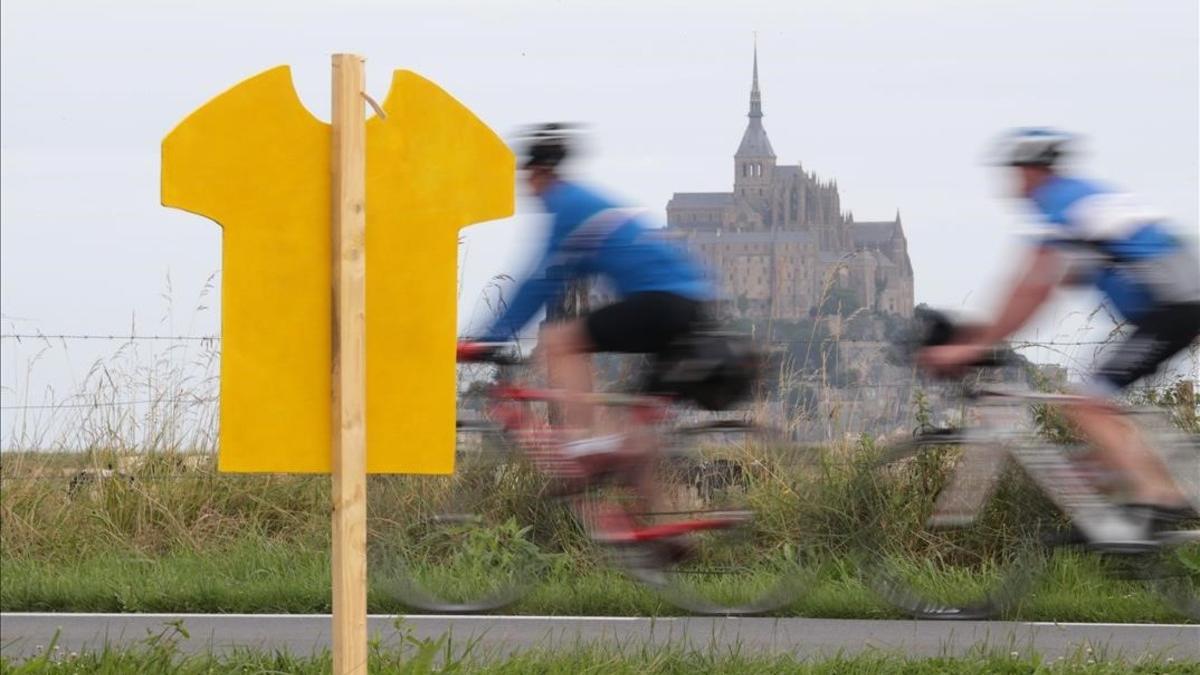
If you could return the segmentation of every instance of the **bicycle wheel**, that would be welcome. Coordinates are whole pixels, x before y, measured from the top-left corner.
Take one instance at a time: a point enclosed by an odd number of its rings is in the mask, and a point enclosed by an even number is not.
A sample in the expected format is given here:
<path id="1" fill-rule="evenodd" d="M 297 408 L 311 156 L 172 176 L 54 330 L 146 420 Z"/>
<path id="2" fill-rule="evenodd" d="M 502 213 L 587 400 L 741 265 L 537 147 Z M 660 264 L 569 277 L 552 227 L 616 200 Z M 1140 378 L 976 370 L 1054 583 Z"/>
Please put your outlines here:
<path id="1" fill-rule="evenodd" d="M 1193 621 L 1200 621 L 1200 522 L 1180 523 L 1181 529 L 1159 533 L 1160 549 L 1154 553 L 1146 574 L 1150 586 L 1161 595 L 1169 606 Z M 1193 505 L 1200 505 L 1200 436 L 1184 431 L 1173 423 L 1168 412 L 1158 408 L 1132 410 L 1131 416 L 1149 443 L 1158 453 L 1171 472 L 1176 483 Z"/>
<path id="2" fill-rule="evenodd" d="M 940 432 L 887 448 L 864 472 L 855 491 L 863 523 L 859 543 L 867 582 L 884 601 L 912 617 L 926 619 L 982 619 L 1002 613 L 1024 595 L 1047 559 L 1043 536 L 1043 515 L 1053 511 L 1040 492 L 1013 469 L 1006 455 L 997 449 L 971 445 L 955 432 Z"/>
<path id="3" fill-rule="evenodd" d="M 1150 574 L 1149 582 L 1169 606 L 1190 620 L 1200 622 L 1200 528 L 1164 533 L 1161 538 L 1161 548 L 1157 553 Z"/>
<path id="4" fill-rule="evenodd" d="M 793 546 L 757 513 L 761 500 L 781 493 L 766 469 L 774 463 L 766 456 L 780 448 L 780 435 L 745 423 L 716 423 L 677 430 L 674 447 L 660 460 L 657 473 L 661 499 L 658 509 L 643 518 L 648 527 L 679 534 L 639 543 L 624 562 L 636 578 L 656 589 L 667 602 L 687 611 L 711 615 L 753 615 L 777 610 L 795 600 L 800 584 L 800 567 Z"/>
<path id="5" fill-rule="evenodd" d="M 398 509 L 388 518 L 376 518 L 371 545 L 371 577 L 375 589 L 419 610 L 447 613 L 467 613 L 494 610 L 520 598 L 538 576 L 544 558 L 527 525 L 528 509 L 541 489 L 541 478 L 511 449 L 496 426 L 459 424 L 455 473 L 449 476 L 398 476 L 395 499 L 387 500 Z"/>

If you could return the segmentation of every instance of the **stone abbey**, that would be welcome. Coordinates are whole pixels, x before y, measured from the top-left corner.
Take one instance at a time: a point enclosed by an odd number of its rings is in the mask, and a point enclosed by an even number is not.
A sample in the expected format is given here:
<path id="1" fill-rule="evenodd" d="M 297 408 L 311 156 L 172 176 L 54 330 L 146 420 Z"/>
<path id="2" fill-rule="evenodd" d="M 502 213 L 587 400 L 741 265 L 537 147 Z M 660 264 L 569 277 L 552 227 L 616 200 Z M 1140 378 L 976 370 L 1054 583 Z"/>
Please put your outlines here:
<path id="1" fill-rule="evenodd" d="M 877 313 L 911 317 L 914 304 L 913 274 L 899 213 L 890 221 L 855 222 L 853 214 L 842 210 L 836 181 L 823 181 L 798 165 L 779 165 L 762 121 L 763 115 L 755 50 L 748 123 L 734 157 L 733 192 L 676 192 L 667 206 L 668 230 L 707 259 L 715 272 L 736 316 L 748 319 L 804 319 L 833 299 L 845 305 L 841 310 L 862 308 Z"/>

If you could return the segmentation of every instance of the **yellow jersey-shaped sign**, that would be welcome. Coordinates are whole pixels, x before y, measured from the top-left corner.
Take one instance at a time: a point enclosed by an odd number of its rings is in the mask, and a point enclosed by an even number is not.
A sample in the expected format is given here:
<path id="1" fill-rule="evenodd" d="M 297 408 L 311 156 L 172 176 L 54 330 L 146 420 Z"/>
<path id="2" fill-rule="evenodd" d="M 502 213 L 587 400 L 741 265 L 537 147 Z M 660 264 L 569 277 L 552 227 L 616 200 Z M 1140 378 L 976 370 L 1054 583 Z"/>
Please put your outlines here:
<path id="1" fill-rule="evenodd" d="M 163 140 L 162 203 L 211 218 L 223 227 L 222 344 L 219 469 L 227 472 L 328 472 L 331 467 L 331 355 L 330 126 L 313 117 L 298 100 L 287 66 L 270 69 L 233 87 L 191 114 Z M 367 465 L 371 473 L 447 473 L 453 470 L 455 407 L 456 248 L 459 230 L 466 225 L 512 215 L 515 159 L 503 142 L 466 108 L 433 83 L 409 71 L 396 71 L 383 107 L 386 116 L 367 120 L 366 212 Z"/>

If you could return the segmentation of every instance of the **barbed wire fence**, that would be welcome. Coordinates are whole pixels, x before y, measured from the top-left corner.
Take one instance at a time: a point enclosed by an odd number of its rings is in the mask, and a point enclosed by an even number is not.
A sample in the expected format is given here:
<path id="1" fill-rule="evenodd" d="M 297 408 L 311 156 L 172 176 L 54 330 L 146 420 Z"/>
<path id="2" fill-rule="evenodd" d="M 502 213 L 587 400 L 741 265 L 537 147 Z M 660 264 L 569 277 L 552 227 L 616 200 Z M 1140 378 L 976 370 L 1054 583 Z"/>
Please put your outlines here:
<path id="1" fill-rule="evenodd" d="M 197 343 L 218 351 L 221 335 L 95 334 L 70 333 L 14 332 L 0 334 L 0 340 L 39 343 L 50 346 L 54 343 L 82 342 L 157 343 Z M 217 402 L 217 396 L 194 396 L 144 398 L 131 400 L 79 401 L 67 400 L 45 403 L 24 403 L 0 402 L 0 410 L 44 410 L 162 404 L 204 405 Z M 1016 352 L 1033 349 L 1054 349 L 1068 347 L 1106 347 L 1116 343 L 1113 338 L 1102 340 L 1091 339 L 1085 340 L 1011 340 L 1006 343 L 1009 348 Z M 838 343 L 838 338 L 819 338 L 815 339 L 773 339 L 767 343 L 775 348 Z M 895 382 L 863 382 L 861 386 L 888 388 L 912 387 L 917 384 L 913 379 Z M 533 337 L 523 337 L 513 341 L 524 345 L 527 353 L 537 340 Z M 1166 386 L 1161 384 L 1144 384 L 1139 388 L 1156 389 Z"/>
<path id="2" fill-rule="evenodd" d="M 215 449 L 220 351 L 219 335 L 146 334 L 134 332 L 122 335 L 97 332 L 63 333 L 14 330 L 0 334 L 10 372 L 0 388 L 0 415 L 4 429 L 0 450 L 79 451 L 121 447 L 151 450 L 173 448 Z M 79 344 L 102 343 L 94 347 Z"/>
<path id="3" fill-rule="evenodd" d="M 36 333 L 0 333 L 0 339 L 56 341 L 147 341 L 200 342 L 219 343 L 222 337 L 218 335 L 145 335 L 131 334 L 127 335 L 105 334 L 58 334 Z M 1011 346 L 1032 347 L 1063 346 L 1105 346 L 1113 344 L 1113 340 L 1051 340 L 1042 341 L 1026 340 L 1016 340 L 1008 342 Z M 818 341 L 805 339 L 773 339 L 772 344 L 806 343 Z M 532 344 L 536 342 L 536 337 L 520 337 L 517 342 Z"/>
<path id="4" fill-rule="evenodd" d="M 16 333 L 0 334 L 0 339 L 53 341 L 156 341 L 179 342 L 207 342 L 216 343 L 222 339 L 219 335 L 192 336 L 188 335 L 143 335 L 131 334 L 127 335 L 75 334 Z"/>
<path id="5" fill-rule="evenodd" d="M 186 447 L 202 451 L 215 451 L 219 378 L 215 371 L 219 363 L 221 335 L 81 333 L 50 333 L 35 331 L 0 333 L 0 343 L 13 343 L 41 350 L 81 343 L 115 343 L 118 355 L 138 344 L 167 345 L 165 352 L 157 353 L 153 365 L 135 364 L 132 371 L 118 372 L 104 358 L 95 362 L 76 391 L 60 398 L 49 392 L 39 400 L 15 386 L 0 387 L 0 411 L 10 429 L 3 441 L 5 450 L 91 450 L 108 447 L 135 447 L 142 449 Z M 1119 335 L 1102 340 L 1086 339 L 1012 340 L 1007 346 L 1015 352 L 1046 348 L 1072 364 L 1072 351 L 1082 348 L 1101 349 L 1114 343 Z M 925 386 L 914 372 L 911 377 L 890 381 L 862 381 L 852 385 L 862 390 L 915 392 Z M 811 339 L 771 339 L 771 348 L 781 351 L 839 342 L 836 336 Z M 1154 393 L 1171 387 L 1170 381 L 1137 384 L 1137 390 Z M 180 346 L 197 347 L 190 362 L 181 363 L 177 350 Z M 840 388 L 810 378 L 799 384 L 819 387 L 826 393 Z M 520 339 L 522 353 L 529 354 L 537 339 L 532 337 Z M 40 351 L 30 358 L 37 361 Z"/>

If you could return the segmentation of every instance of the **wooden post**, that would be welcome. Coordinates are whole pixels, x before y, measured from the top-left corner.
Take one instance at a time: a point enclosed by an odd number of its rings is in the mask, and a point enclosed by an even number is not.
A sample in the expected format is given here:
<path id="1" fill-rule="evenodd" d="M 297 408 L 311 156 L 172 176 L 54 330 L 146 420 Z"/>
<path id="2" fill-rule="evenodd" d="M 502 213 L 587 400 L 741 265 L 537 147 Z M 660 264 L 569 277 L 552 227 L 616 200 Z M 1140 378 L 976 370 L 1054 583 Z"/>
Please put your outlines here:
<path id="1" fill-rule="evenodd" d="M 332 128 L 332 346 L 332 612 L 333 672 L 338 675 L 367 672 L 366 590 L 366 515 L 365 398 L 366 394 L 365 295 L 365 159 L 364 73 L 363 58 L 352 54 L 333 55 Z"/>

